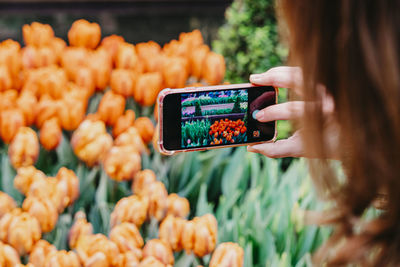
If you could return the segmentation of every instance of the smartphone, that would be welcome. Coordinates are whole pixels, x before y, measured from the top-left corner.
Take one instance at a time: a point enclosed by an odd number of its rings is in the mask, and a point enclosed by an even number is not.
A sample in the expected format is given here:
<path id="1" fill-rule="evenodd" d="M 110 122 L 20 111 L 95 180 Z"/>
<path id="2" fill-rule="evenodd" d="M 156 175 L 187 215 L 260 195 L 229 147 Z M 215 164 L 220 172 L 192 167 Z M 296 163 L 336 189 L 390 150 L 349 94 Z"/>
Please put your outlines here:
<path id="1" fill-rule="evenodd" d="M 228 85 L 201 87 L 191 87 L 180 89 L 164 89 L 159 93 L 157 101 L 159 112 L 159 138 L 158 143 L 160 152 L 169 155 L 179 152 L 195 151 L 260 143 L 275 140 L 277 134 L 276 127 L 276 121 L 263 123 L 256 120 L 254 115 L 261 109 L 277 103 L 277 88 L 270 86 L 258 86 L 251 84 Z"/>

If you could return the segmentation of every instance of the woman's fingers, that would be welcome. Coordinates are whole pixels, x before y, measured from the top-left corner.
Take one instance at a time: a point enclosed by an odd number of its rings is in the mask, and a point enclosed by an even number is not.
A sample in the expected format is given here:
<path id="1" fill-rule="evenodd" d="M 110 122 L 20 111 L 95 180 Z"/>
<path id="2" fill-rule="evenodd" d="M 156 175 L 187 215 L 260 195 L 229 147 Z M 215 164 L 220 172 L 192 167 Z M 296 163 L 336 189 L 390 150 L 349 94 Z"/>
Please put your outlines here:
<path id="1" fill-rule="evenodd" d="M 302 140 L 298 131 L 295 134 L 287 139 L 279 140 L 273 143 L 265 143 L 254 145 L 248 146 L 247 149 L 250 153 L 251 152 L 259 153 L 271 158 L 295 157 L 301 157 L 305 156 L 303 146 Z"/>
<path id="2" fill-rule="evenodd" d="M 287 120 L 298 119 L 303 115 L 304 111 L 304 101 L 290 101 L 292 102 L 287 102 L 279 104 L 272 105 L 261 110 L 257 112 L 255 116 L 258 121 L 262 122 L 266 122 L 278 120 Z"/>
<path id="3" fill-rule="evenodd" d="M 289 88 L 293 89 L 297 94 L 301 95 L 301 91 L 303 86 L 303 78 L 301 68 L 297 67 L 285 67 L 276 67 L 271 69 L 264 73 L 258 74 L 252 74 L 250 77 L 250 82 L 257 85 L 268 85 L 276 87 Z"/>

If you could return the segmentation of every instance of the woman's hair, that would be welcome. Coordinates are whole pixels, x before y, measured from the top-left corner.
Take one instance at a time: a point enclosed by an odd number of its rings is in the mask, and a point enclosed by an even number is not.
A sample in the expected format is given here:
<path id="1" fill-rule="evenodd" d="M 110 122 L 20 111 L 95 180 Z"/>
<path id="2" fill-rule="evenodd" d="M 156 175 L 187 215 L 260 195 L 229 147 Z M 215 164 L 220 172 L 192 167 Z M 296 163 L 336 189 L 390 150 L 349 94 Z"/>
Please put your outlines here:
<path id="1" fill-rule="evenodd" d="M 338 146 L 334 148 L 342 161 L 346 178 L 336 176 L 328 160 L 310 160 L 310 168 L 318 189 L 334 203 L 331 216 L 326 217 L 325 223 L 331 223 L 335 226 L 333 234 L 315 255 L 315 261 L 329 265 L 343 265 L 349 263 L 383 266 L 399 264 L 400 260 L 400 59 L 400 1 L 392 0 L 278 0 L 278 10 L 284 21 L 290 50 L 289 62 L 302 68 L 304 77 L 304 100 L 315 103 L 307 105 L 302 125 L 306 152 L 327 157 L 329 153 L 324 138 L 331 133 L 322 112 L 323 87 L 333 97 L 335 106 L 334 119 L 338 126 Z M 363 219 L 364 214 L 382 192 L 387 200 L 386 210 L 369 221 Z"/>

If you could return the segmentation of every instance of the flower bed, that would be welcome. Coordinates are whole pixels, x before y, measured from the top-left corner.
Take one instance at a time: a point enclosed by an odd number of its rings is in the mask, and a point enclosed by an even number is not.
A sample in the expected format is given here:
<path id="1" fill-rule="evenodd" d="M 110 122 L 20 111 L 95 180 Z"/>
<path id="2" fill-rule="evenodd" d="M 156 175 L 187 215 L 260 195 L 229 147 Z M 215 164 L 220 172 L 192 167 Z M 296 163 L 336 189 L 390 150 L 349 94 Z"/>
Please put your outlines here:
<path id="1" fill-rule="evenodd" d="M 217 266 L 228 257 L 241 265 L 244 251 L 237 244 L 227 243 L 218 246 L 217 237 L 218 225 L 215 216 L 211 213 L 200 216 L 190 215 L 190 203 L 186 198 L 168 192 L 165 185 L 151 168 L 149 161 L 156 155 L 151 144 L 155 130 L 153 107 L 158 92 L 165 87 L 179 88 L 185 86 L 189 77 L 210 84 L 221 83 L 225 69 L 223 57 L 212 52 L 204 43 L 200 32 L 182 33 L 179 38 L 161 47 L 153 41 L 134 45 L 128 43 L 120 36 L 109 36 L 102 39 L 100 25 L 83 20 L 75 21 L 68 33 L 69 47 L 62 39 L 55 37 L 51 26 L 34 22 L 23 27 L 24 47 L 11 40 L 0 42 L 0 135 L 3 142 L 1 154 L 2 174 L 0 221 L 0 262 L 13 266 L 22 262 L 34 266 L 171 266 L 183 255 L 189 255 L 192 262 L 200 261 L 215 250 L 216 256 L 211 259 L 210 266 Z M 202 57 L 196 52 L 202 48 Z"/>

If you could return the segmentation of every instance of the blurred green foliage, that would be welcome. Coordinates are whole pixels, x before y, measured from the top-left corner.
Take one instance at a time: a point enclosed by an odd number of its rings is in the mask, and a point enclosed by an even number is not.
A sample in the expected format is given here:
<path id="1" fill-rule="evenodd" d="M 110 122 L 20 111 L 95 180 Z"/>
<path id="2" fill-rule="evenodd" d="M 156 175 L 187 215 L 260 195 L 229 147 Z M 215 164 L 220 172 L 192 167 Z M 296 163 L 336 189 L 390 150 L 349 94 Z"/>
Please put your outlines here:
<path id="1" fill-rule="evenodd" d="M 280 266 L 285 267 L 293 266 L 300 267 L 312 266 L 311 253 L 331 234 L 331 229 L 326 227 L 320 228 L 313 225 L 305 225 L 303 221 L 303 211 L 307 209 L 318 210 L 323 209 L 324 202 L 318 202 L 308 174 L 308 167 L 304 160 L 294 160 L 287 170 L 282 171 L 283 159 L 270 159 L 258 154 L 248 153 L 244 147 L 233 149 L 221 149 L 203 152 L 182 153 L 169 158 L 168 178 L 166 184 L 169 192 L 176 192 L 180 195 L 188 198 L 191 204 L 191 216 L 200 216 L 207 213 L 212 213 L 216 216 L 218 223 L 218 242 L 237 242 L 245 250 L 244 267 Z M 196 266 L 177 264 L 184 260 L 180 258 L 175 266 Z M 207 267 L 209 258 L 204 256 L 203 261 Z M 160 162 L 155 155 L 152 162 Z M 162 177 L 161 172 L 156 167 L 155 171 Z M 161 167 L 161 163 L 151 165 Z"/>
<path id="2" fill-rule="evenodd" d="M 224 56 L 226 61 L 226 80 L 233 83 L 239 83 L 248 81 L 249 75 L 253 73 L 260 73 L 265 71 L 272 67 L 280 65 L 284 62 L 287 54 L 287 49 L 282 46 L 279 41 L 278 29 L 273 0 L 235 0 L 231 6 L 226 10 L 226 22 L 220 29 L 218 35 L 219 39 L 213 42 L 213 49 Z"/>

